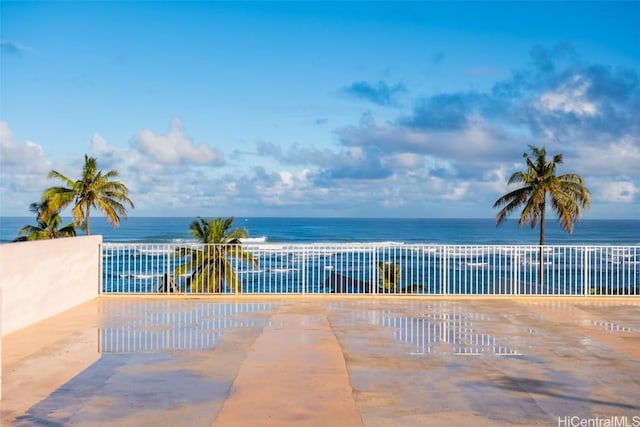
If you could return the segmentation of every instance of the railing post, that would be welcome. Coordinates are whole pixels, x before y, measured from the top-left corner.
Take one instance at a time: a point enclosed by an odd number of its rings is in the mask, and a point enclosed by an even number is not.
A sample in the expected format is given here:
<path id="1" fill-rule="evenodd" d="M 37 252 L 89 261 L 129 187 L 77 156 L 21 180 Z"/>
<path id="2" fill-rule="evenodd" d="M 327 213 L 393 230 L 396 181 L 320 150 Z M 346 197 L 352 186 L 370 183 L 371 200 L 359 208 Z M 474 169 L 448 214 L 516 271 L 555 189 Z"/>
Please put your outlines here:
<path id="1" fill-rule="evenodd" d="M 512 280 L 511 282 L 512 286 L 512 295 L 519 295 L 519 256 L 518 247 L 514 245 L 513 249 L 512 262 Z"/>
<path id="2" fill-rule="evenodd" d="M 307 257 L 309 253 L 309 249 L 307 246 L 303 246 L 305 247 L 302 247 L 302 260 L 301 271 L 302 279 L 301 277 L 302 282 L 301 284 L 302 292 L 303 294 L 307 294 L 307 290 L 306 288 L 307 284 L 306 279 L 308 273 L 307 270 Z"/>
<path id="3" fill-rule="evenodd" d="M 371 285 L 373 294 L 378 294 L 378 288 L 379 278 L 378 276 L 379 270 L 377 266 L 378 264 L 378 251 L 376 245 L 371 245 L 370 247 L 372 263 L 371 267 L 373 271 L 372 278 L 373 279 Z"/>
<path id="4" fill-rule="evenodd" d="M 583 296 L 588 296 L 590 279 L 590 255 L 589 257 L 590 252 L 588 248 L 584 246 L 583 251 Z"/>
<path id="5" fill-rule="evenodd" d="M 443 295 L 449 295 L 448 288 L 448 269 L 449 267 L 448 246 L 442 246 L 441 279 L 441 286 Z"/>
<path id="6" fill-rule="evenodd" d="M 103 284 L 103 256 L 104 256 L 102 243 L 99 243 L 98 246 L 99 257 L 98 262 L 98 294 L 99 296 L 102 292 Z"/>

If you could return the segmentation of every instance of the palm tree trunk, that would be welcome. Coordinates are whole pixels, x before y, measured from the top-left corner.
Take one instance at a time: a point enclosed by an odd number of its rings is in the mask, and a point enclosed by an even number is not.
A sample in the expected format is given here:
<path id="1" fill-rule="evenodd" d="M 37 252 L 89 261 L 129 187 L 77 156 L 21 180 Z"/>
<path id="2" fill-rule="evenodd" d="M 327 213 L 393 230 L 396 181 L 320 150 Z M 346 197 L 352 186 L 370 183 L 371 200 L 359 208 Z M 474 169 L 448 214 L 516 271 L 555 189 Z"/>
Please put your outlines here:
<path id="1" fill-rule="evenodd" d="M 85 227 L 86 235 L 90 235 L 90 205 L 87 205 L 86 208 L 85 213 L 86 211 L 85 220 Z"/>
<path id="2" fill-rule="evenodd" d="M 543 248 L 544 244 L 545 222 L 545 210 L 546 208 L 544 200 L 541 206 L 540 233 L 539 252 L 539 281 L 540 291 L 542 291 L 542 287 L 544 284 L 544 252 Z M 546 199 L 546 193 L 545 196 Z"/>

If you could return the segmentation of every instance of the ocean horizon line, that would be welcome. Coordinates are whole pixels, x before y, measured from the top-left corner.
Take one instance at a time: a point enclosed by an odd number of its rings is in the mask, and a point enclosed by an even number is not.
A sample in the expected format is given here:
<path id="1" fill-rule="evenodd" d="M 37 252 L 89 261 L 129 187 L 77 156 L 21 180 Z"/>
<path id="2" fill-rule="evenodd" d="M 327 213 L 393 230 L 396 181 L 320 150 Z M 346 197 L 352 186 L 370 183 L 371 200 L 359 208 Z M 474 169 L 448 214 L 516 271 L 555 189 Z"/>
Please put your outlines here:
<path id="1" fill-rule="evenodd" d="M 495 220 L 495 217 L 447 217 L 395 216 L 330 216 L 270 215 L 247 216 L 245 215 L 130 215 L 126 218 L 121 218 L 121 223 L 128 219 L 159 218 L 194 219 L 200 218 L 226 218 L 231 217 L 243 219 L 250 219 L 254 218 L 265 219 L 279 218 L 294 219 L 346 219 L 351 220 L 355 219 L 372 220 L 436 220 L 440 221 L 453 220 Z M 581 218 L 575 221 L 576 224 L 587 221 L 640 221 L 640 218 Z M 34 219 L 34 215 L 5 215 L 0 217 L 0 221 L 4 218 L 9 219 L 15 219 L 19 218 L 30 219 Z M 105 215 L 92 214 L 91 219 L 101 218 L 106 219 Z M 556 217 L 548 217 L 545 223 L 557 222 Z M 504 220 L 510 222 L 519 221 L 515 216 Z M 62 219 L 71 219 L 71 216 L 63 215 Z"/>
<path id="2" fill-rule="evenodd" d="M 493 218 L 377 218 L 343 217 L 235 217 L 233 227 L 245 227 L 253 241 L 259 239 L 269 243 L 302 243 L 391 242 L 432 244 L 511 245 L 535 245 L 539 243 L 539 227 L 532 228 L 528 225 L 519 226 L 515 217 L 498 226 Z M 103 216 L 92 217 L 91 226 L 92 234 L 102 234 L 104 242 L 165 243 L 192 241 L 188 227 L 196 217 L 131 217 L 122 220 L 119 227 L 113 228 Z M 640 220 L 614 219 L 584 219 L 576 222 L 573 234 L 567 234 L 555 220 L 546 221 L 545 240 L 546 244 L 577 245 L 640 245 Z M 28 217 L 0 217 L 0 242 L 10 242 L 15 239 L 19 229 L 27 224 L 35 224 L 35 219 Z M 77 230 L 78 235 L 84 234 L 82 230 Z M 62 221 L 70 221 L 69 217 Z"/>

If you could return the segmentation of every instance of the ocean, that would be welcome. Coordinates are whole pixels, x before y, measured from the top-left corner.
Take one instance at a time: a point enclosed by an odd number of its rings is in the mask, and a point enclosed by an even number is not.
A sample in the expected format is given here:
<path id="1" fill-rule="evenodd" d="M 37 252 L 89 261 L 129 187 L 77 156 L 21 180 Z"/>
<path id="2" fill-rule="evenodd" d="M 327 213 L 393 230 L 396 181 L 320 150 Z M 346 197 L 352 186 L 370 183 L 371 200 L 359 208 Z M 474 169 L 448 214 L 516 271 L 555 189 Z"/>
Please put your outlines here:
<path id="1" fill-rule="evenodd" d="M 299 243 L 322 242 L 340 243 L 349 242 L 393 242 L 404 243 L 493 245 L 512 244 L 538 244 L 539 230 L 527 226 L 519 228 L 516 219 L 511 219 L 496 228 L 495 219 L 418 219 L 396 218 L 330 218 L 236 217 L 233 226 L 247 228 L 252 243 Z M 103 217 L 93 217 L 92 222 L 92 234 L 101 234 L 105 242 L 159 243 L 166 242 L 187 242 L 193 240 L 189 234 L 189 225 L 196 218 L 190 217 L 133 217 L 123 220 L 119 228 L 112 228 Z M 546 244 L 567 245 L 640 245 L 640 220 L 599 220 L 585 219 L 576 223 L 573 234 L 569 235 L 560 227 L 553 217 L 546 222 Z M 21 227 L 28 224 L 36 225 L 32 217 L 1 217 L 0 222 L 0 242 L 11 242 Z"/>

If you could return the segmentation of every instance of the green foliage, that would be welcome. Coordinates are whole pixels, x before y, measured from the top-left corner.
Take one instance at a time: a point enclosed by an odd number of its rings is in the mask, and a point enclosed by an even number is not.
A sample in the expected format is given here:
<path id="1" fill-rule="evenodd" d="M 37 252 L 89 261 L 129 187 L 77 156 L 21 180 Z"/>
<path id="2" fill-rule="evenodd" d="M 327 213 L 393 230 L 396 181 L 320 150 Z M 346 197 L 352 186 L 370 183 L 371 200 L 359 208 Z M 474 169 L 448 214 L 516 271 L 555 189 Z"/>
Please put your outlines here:
<path id="1" fill-rule="evenodd" d="M 401 285 L 402 267 L 395 262 L 390 261 L 388 262 L 378 262 L 378 269 L 379 277 L 382 282 L 382 287 L 378 288 L 378 292 L 394 294 L 422 294 L 427 293 L 427 288 L 421 284 Z"/>
<path id="2" fill-rule="evenodd" d="M 81 179 L 73 180 L 57 171 L 53 170 L 48 174 L 48 178 L 62 180 L 62 186 L 52 187 L 45 190 L 41 199 L 47 206 L 47 214 L 60 211 L 66 207 L 73 204 L 72 213 L 74 224 L 85 229 L 87 235 L 90 235 L 90 216 L 91 208 L 96 208 L 102 212 L 113 227 L 119 226 L 121 217 L 126 218 L 127 214 L 126 206 L 133 208 L 134 204 L 128 197 L 129 190 L 125 185 L 116 179 L 119 175 L 114 169 L 105 173 L 98 169 L 96 159 L 85 155 L 85 163 L 83 167 Z"/>
<path id="3" fill-rule="evenodd" d="M 382 281 L 383 287 L 386 291 L 393 292 L 397 292 L 399 289 L 401 274 L 401 267 L 394 262 L 379 262 L 378 267 L 379 275 Z"/>
<path id="4" fill-rule="evenodd" d="M 590 295 L 640 295 L 640 287 L 634 286 L 627 286 L 629 287 L 616 288 L 612 289 L 604 287 L 600 287 L 596 288 L 596 287 L 590 289 Z"/>
<path id="5" fill-rule="evenodd" d="M 62 220 L 58 212 L 52 212 L 47 207 L 46 202 L 35 202 L 30 205 L 29 210 L 36 215 L 37 226 L 30 225 L 26 225 L 19 230 L 15 241 L 27 241 L 50 239 L 76 236 L 76 231 L 72 222 L 60 228 Z"/>
<path id="6" fill-rule="evenodd" d="M 242 292 L 242 285 L 233 268 L 230 259 L 234 259 L 257 267 L 257 261 L 252 254 L 243 250 L 240 239 L 248 237 L 248 232 L 243 228 L 231 228 L 234 218 L 230 217 L 226 219 L 221 218 L 211 219 L 198 218 L 190 224 L 190 234 L 200 242 L 205 244 L 202 249 L 190 247 L 182 247 L 177 250 L 179 256 L 189 258 L 186 262 L 176 268 L 175 275 L 180 276 L 189 273 L 189 280 L 192 292 L 197 293 L 203 292 L 216 293 L 221 291 L 223 283 L 227 283 L 234 292 Z"/>
<path id="7" fill-rule="evenodd" d="M 532 156 L 527 153 L 523 153 L 527 166 L 526 171 L 514 173 L 508 181 L 508 185 L 517 184 L 521 186 L 499 198 L 494 204 L 494 208 L 502 207 L 496 218 L 496 224 L 500 224 L 514 211 L 523 206 L 519 222 L 520 227 L 528 222 L 534 229 L 540 222 L 540 245 L 544 245 L 544 222 L 547 203 L 547 196 L 549 196 L 552 210 L 556 213 L 560 224 L 568 233 L 572 233 L 574 222 L 581 217 L 581 208 L 588 209 L 590 202 L 590 193 L 584 184 L 583 178 L 577 174 L 570 174 L 556 175 L 556 166 L 563 162 L 562 155 L 558 154 L 548 161 L 546 157 L 546 149 L 529 146 Z"/>

